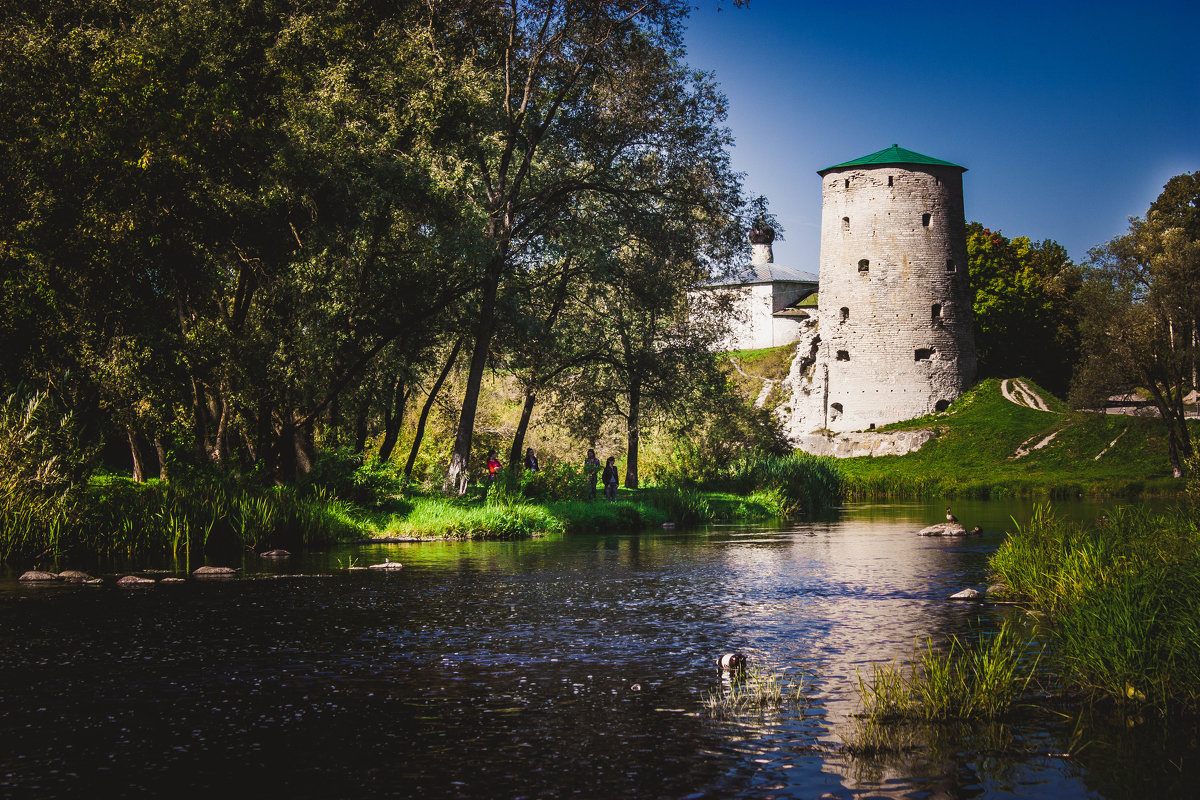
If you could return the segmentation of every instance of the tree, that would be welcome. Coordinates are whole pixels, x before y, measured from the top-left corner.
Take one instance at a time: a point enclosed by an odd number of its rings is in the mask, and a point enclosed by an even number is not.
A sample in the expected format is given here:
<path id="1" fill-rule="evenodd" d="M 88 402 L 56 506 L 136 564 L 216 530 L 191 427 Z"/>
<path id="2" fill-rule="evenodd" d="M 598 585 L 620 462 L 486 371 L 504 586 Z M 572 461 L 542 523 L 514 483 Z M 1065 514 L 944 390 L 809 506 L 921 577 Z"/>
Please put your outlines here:
<path id="1" fill-rule="evenodd" d="M 414 4 L 382 5 L 368 1 L 228 5 L 218 0 L 174 0 L 152 4 L 126 0 L 53 0 L 7 4 L 0 14 L 0 161 L 5 165 L 0 207 L 6 238 L 0 245 L 7 311 L 26 293 L 46 312 L 40 323 L 18 315 L 0 334 L 13 339 L 41 326 L 41 353 L 25 346 L 4 359 L 7 381 L 28 378 L 35 367 L 72 376 L 69 392 L 82 406 L 115 416 L 139 466 L 142 440 L 182 431 L 187 458 L 205 463 L 243 457 L 284 478 L 310 463 L 315 427 L 340 424 L 339 402 L 363 385 L 373 365 L 395 353 L 398 340 L 431 335 L 442 316 L 477 289 L 476 278 L 461 267 L 480 238 L 481 219 L 464 217 L 455 177 L 434 170 L 432 156 L 446 139 L 465 134 L 455 124 L 471 65 L 440 82 L 430 64 L 437 60 Z"/>
<path id="2" fill-rule="evenodd" d="M 485 234 L 491 249 L 475 267 L 481 286 L 474 345 L 446 487 L 465 489 L 478 398 L 497 323 L 497 304 L 504 279 L 533 264 L 540 241 L 589 197 L 667 197 L 681 211 L 692 202 L 696 187 L 675 181 L 670 171 L 648 170 L 642 165 L 657 156 L 678 164 L 714 157 L 724 164 L 728 136 L 717 127 L 724 114 L 724 102 L 708 80 L 681 67 L 680 27 L 689 7 L 679 0 L 614 0 L 510 2 L 487 6 L 493 15 L 479 28 L 491 37 L 468 42 L 483 73 L 496 78 L 479 86 L 485 101 L 461 121 L 475 136 L 464 151 L 446 156 L 470 175 L 472 199 L 486 223 Z M 736 194 L 736 182 L 726 169 L 721 177 Z"/>
<path id="3" fill-rule="evenodd" d="M 1069 385 L 1071 369 L 1078 354 L 1078 325 L 1073 301 L 1081 283 L 1081 274 L 1062 246 L 1052 240 L 1033 243 L 1026 237 L 1008 238 L 977 223 L 970 223 L 967 228 L 968 261 L 974 298 L 974 315 L 976 347 L 980 376 L 1028 376 L 1055 394 L 1064 395 Z"/>
<path id="4" fill-rule="evenodd" d="M 1102 402 L 1110 393 L 1140 389 L 1148 392 L 1168 430 L 1168 457 L 1176 478 L 1182 476 L 1185 462 L 1194 452 L 1185 416 L 1184 397 L 1197 387 L 1197 320 L 1200 316 L 1200 172 L 1173 177 L 1147 212 L 1146 219 L 1132 218 L 1129 232 L 1090 252 L 1079 306 L 1083 321 L 1083 358 L 1072 389 L 1072 403 L 1078 406 Z"/>

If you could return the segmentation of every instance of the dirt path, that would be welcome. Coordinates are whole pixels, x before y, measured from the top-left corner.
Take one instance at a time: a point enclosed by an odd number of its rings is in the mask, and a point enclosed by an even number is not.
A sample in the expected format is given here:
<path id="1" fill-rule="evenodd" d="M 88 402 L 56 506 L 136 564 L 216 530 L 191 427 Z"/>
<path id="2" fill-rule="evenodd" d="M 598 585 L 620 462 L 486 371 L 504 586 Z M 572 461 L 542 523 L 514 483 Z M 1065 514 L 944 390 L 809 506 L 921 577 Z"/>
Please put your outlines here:
<path id="1" fill-rule="evenodd" d="M 738 362 L 735 358 L 730 357 L 729 359 L 739 374 L 748 379 L 759 380 L 764 383 L 752 406 L 757 409 L 763 408 L 769 395 L 777 380 L 750 374 L 744 371 Z"/>
<path id="2" fill-rule="evenodd" d="M 1006 379 L 1001 382 L 1002 395 L 1009 401 L 1017 405 L 1049 413 L 1054 413 L 1040 395 L 1027 383 L 1021 379 Z"/>

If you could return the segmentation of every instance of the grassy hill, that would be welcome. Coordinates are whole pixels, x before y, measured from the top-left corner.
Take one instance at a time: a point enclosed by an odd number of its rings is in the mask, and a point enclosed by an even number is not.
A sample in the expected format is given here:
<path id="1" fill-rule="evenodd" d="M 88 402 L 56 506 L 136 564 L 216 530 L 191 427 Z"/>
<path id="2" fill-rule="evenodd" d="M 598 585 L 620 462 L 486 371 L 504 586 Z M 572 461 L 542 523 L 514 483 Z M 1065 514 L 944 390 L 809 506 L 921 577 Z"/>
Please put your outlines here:
<path id="1" fill-rule="evenodd" d="M 1067 497 L 1086 495 L 1172 494 L 1182 490 L 1183 482 L 1171 477 L 1165 430 L 1160 420 L 1072 411 L 1051 395 L 1025 380 L 1047 403 L 1050 412 L 1013 404 L 1002 395 L 1000 380 L 986 379 L 963 396 L 945 412 L 888 426 L 882 430 L 931 429 L 938 435 L 918 452 L 903 456 L 845 459 L 840 462 L 847 479 L 850 496 L 858 500 L 927 496 L 998 497 L 1002 496 Z"/>

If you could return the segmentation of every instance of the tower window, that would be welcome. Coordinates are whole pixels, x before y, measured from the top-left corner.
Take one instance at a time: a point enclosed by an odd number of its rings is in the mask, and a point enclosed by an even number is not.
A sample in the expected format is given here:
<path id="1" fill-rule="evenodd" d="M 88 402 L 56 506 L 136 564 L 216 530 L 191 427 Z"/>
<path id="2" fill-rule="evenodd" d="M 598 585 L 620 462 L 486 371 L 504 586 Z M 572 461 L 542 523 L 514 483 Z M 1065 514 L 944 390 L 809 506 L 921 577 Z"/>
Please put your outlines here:
<path id="1" fill-rule="evenodd" d="M 893 186 L 893 176 L 889 176 L 888 179 L 888 186 L 891 187 Z"/>
<path id="2" fill-rule="evenodd" d="M 849 307 L 842 307 L 840 310 L 840 318 L 843 322 L 847 320 L 849 316 Z"/>
<path id="3" fill-rule="evenodd" d="M 915 361 L 927 361 L 931 359 L 934 351 L 932 348 L 915 349 Z"/>
<path id="4" fill-rule="evenodd" d="M 942 304 L 934 303 L 931 308 L 931 312 L 932 322 L 935 324 L 941 324 L 942 320 Z"/>
<path id="5" fill-rule="evenodd" d="M 931 223 L 931 214 L 927 213 L 922 215 L 922 225 L 925 227 L 929 227 Z"/>
<path id="6" fill-rule="evenodd" d="M 938 412 L 943 412 L 947 410 L 950 404 L 948 400 L 943 399 L 938 401 L 935 405 L 935 410 Z"/>
<path id="7" fill-rule="evenodd" d="M 865 273 L 869 271 L 869 259 L 863 259 L 858 262 L 858 271 L 861 273 Z"/>
<path id="8" fill-rule="evenodd" d="M 838 350 L 836 354 L 836 360 L 841 361 L 850 361 L 850 356 L 847 350 Z"/>
<path id="9" fill-rule="evenodd" d="M 849 188 L 850 186 L 850 180 L 846 178 L 844 184 L 845 188 Z"/>
<path id="10" fill-rule="evenodd" d="M 843 407 L 841 403 L 833 403 L 830 407 L 830 421 L 836 421 L 843 413 Z"/>
<path id="11" fill-rule="evenodd" d="M 842 228 L 845 232 L 850 230 L 850 217 L 842 217 Z"/>
<path id="12" fill-rule="evenodd" d="M 935 185 L 940 185 L 940 178 L 939 178 L 935 176 Z"/>
<path id="13" fill-rule="evenodd" d="M 952 273 L 956 272 L 956 267 L 955 262 L 951 258 L 946 261 L 946 273 Z"/>

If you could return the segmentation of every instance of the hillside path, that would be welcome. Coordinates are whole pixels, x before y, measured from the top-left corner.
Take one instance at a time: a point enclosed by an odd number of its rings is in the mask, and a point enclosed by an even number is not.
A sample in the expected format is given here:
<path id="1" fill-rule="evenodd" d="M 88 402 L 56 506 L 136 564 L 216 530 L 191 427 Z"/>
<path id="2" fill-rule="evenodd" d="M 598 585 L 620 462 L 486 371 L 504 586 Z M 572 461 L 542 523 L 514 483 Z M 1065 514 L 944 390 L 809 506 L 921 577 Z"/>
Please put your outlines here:
<path id="1" fill-rule="evenodd" d="M 1021 379 L 1004 379 L 1001 383 L 1001 391 L 1005 399 L 1017 405 L 1055 414 L 1041 396 L 1027 383 Z"/>

